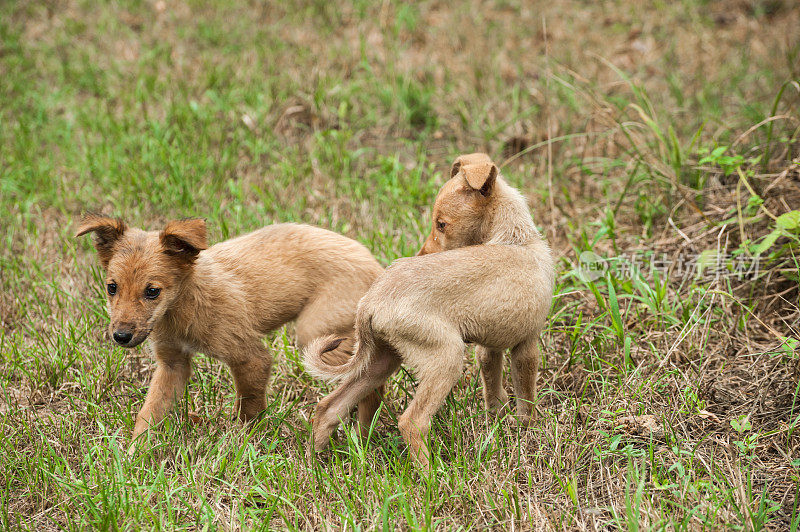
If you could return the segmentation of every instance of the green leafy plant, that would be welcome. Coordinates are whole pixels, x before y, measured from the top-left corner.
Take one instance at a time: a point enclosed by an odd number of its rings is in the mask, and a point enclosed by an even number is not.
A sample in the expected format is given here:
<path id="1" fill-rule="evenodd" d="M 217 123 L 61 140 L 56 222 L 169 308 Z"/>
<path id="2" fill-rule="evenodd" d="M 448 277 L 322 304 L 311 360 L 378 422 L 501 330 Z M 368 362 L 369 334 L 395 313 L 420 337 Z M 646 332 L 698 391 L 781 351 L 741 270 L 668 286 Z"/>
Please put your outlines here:
<path id="1" fill-rule="evenodd" d="M 761 255 L 774 245 L 778 238 L 784 236 L 796 243 L 800 242 L 800 210 L 792 210 L 777 217 L 774 224 L 774 229 L 762 238 L 759 243 L 753 246 L 751 250 L 756 256 Z"/>
<path id="2" fill-rule="evenodd" d="M 705 155 L 697 163 L 701 165 L 706 164 L 712 164 L 720 167 L 726 176 L 733 174 L 745 161 L 744 157 L 738 154 L 730 155 L 727 154 L 729 146 L 719 146 L 711 150 L 702 146 L 698 150 L 698 154 Z"/>

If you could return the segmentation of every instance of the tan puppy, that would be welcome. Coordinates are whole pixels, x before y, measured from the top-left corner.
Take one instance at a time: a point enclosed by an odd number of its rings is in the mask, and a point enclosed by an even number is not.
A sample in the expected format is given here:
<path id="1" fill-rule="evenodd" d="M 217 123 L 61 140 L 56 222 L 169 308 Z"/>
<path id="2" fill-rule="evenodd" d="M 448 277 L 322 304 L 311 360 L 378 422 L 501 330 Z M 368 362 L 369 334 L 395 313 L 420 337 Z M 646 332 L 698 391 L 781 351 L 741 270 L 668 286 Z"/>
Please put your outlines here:
<path id="1" fill-rule="evenodd" d="M 350 358 L 347 350 L 352 348 L 353 324 L 357 302 L 383 269 L 364 246 L 344 236 L 319 228 L 293 224 L 276 224 L 207 248 L 205 221 L 194 219 L 169 222 L 161 232 L 128 228 L 122 220 L 92 214 L 84 216 L 76 236 L 93 232 L 100 263 L 105 270 L 111 335 L 120 346 L 133 347 L 150 337 L 158 363 L 144 404 L 136 419 L 133 438 L 163 419 L 190 376 L 192 355 L 199 350 L 229 365 L 237 388 L 235 410 L 242 421 L 253 418 L 266 407 L 265 393 L 273 359 L 261 340 L 265 334 L 295 319 L 299 347 L 324 334 L 344 335 L 343 346 L 326 354 L 326 362 L 342 364 Z M 363 400 L 359 412 L 362 427 L 367 429 L 379 402 L 375 394 Z"/>
<path id="2" fill-rule="evenodd" d="M 433 209 L 433 229 L 417 257 L 397 260 L 378 278 L 360 302 L 357 313 L 355 355 L 344 365 L 335 366 L 325 361 L 325 353 L 341 348 L 342 339 L 331 337 L 315 340 L 305 351 L 305 365 L 311 373 L 325 379 L 342 381 L 339 387 L 319 403 L 313 422 L 313 446 L 317 452 L 325 447 L 339 422 L 360 399 L 380 385 L 403 363 L 415 369 L 419 382 L 415 397 L 399 420 L 399 428 L 412 453 L 425 467 L 429 467 L 429 451 L 425 442 L 433 417 L 461 375 L 466 341 L 478 344 L 486 407 L 494 409 L 508 401 L 502 386 L 503 350 L 511 349 L 511 373 L 520 420 L 527 422 L 532 414 L 540 352 L 538 344 L 551 303 L 554 287 L 554 262 L 549 247 L 537 231 L 523 196 L 499 177 L 497 168 L 484 153 L 458 157 L 452 168 L 450 180 L 440 190 Z"/>

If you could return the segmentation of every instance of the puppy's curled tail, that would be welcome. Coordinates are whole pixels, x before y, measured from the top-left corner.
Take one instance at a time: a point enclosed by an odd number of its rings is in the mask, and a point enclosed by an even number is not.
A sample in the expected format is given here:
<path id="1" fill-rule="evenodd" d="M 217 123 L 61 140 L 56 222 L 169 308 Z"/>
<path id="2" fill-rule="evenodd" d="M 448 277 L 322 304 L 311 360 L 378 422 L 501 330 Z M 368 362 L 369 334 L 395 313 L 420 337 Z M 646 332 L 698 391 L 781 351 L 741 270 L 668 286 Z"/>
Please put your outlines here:
<path id="1" fill-rule="evenodd" d="M 304 365 L 309 374 L 328 382 L 338 382 L 363 371 L 374 353 L 374 345 L 370 318 L 357 326 L 354 348 L 349 349 L 353 344 L 351 339 L 330 335 L 318 338 L 308 344 L 304 351 Z"/>

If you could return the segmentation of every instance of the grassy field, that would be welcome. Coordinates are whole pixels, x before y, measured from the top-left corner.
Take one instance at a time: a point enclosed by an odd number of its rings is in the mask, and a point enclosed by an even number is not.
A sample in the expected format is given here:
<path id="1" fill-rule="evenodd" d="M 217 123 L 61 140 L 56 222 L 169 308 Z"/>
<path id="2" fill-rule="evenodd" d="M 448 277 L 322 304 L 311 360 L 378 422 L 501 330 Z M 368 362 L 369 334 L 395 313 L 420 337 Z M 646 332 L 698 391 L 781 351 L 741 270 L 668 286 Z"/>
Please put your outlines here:
<path id="1" fill-rule="evenodd" d="M 0 522 L 7 529 L 516 529 L 798 529 L 800 525 L 800 265 L 800 8 L 792 0 L 485 2 L 302 2 L 31 1 L 0 1 Z M 156 229 L 174 217 L 204 216 L 214 242 L 275 222 L 298 221 L 325 226 L 363 242 L 383 264 L 417 251 L 429 226 L 430 206 L 455 155 L 480 150 L 491 154 L 508 180 L 526 193 L 537 223 L 559 256 L 557 295 L 545 335 L 537 422 L 526 432 L 518 428 L 511 411 L 498 419 L 486 415 L 472 351 L 463 378 L 436 419 L 431 438 L 435 458 L 430 476 L 414 468 L 395 423 L 414 392 L 414 376 L 403 371 L 394 378 L 370 439 L 362 443 L 350 424 L 339 431 L 337 444 L 311 468 L 304 459 L 313 406 L 330 388 L 306 375 L 289 326 L 265 339 L 276 358 L 268 410 L 258 424 L 245 427 L 232 420 L 233 386 L 225 366 L 200 354 L 184 400 L 132 458 L 125 450 L 154 365 L 146 349 L 123 350 L 109 341 L 101 272 L 89 239 L 73 239 L 77 217 L 86 209 L 122 216 L 132 225 Z"/>

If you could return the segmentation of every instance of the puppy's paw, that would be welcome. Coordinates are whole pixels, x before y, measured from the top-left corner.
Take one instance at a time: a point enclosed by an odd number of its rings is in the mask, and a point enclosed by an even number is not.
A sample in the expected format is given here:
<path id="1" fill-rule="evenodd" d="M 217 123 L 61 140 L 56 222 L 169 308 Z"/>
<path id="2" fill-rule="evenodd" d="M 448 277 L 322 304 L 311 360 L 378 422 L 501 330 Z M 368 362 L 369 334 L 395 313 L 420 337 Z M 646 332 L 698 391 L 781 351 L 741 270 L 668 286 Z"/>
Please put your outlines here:
<path id="1" fill-rule="evenodd" d="M 497 414 L 502 412 L 506 407 L 508 403 L 509 399 L 508 395 L 503 389 L 500 394 L 495 397 L 490 397 L 492 398 L 485 397 L 485 404 L 488 411 L 493 414 Z"/>
<path id="2" fill-rule="evenodd" d="M 323 449 L 318 448 L 312 441 L 306 447 L 306 461 L 309 467 L 313 468 L 315 464 L 319 461 L 319 454 Z"/>
<path id="3" fill-rule="evenodd" d="M 501 391 L 498 395 L 497 399 L 500 405 L 502 406 L 506 405 L 509 401 L 509 397 L 507 392 L 506 391 L 501 389 Z"/>
<path id="4" fill-rule="evenodd" d="M 535 408 L 531 408 L 521 411 L 518 410 L 517 417 L 519 426 L 524 429 L 528 429 L 535 421 L 537 417 L 537 413 Z"/>
<path id="5" fill-rule="evenodd" d="M 137 440 L 133 440 L 129 445 L 127 451 L 128 456 L 132 457 L 136 455 L 138 449 L 138 445 L 139 445 Z"/>
<path id="6" fill-rule="evenodd" d="M 322 452 L 327 449 L 330 443 L 330 439 L 319 440 L 315 438 L 312 443 L 309 447 L 314 454 Z"/>

